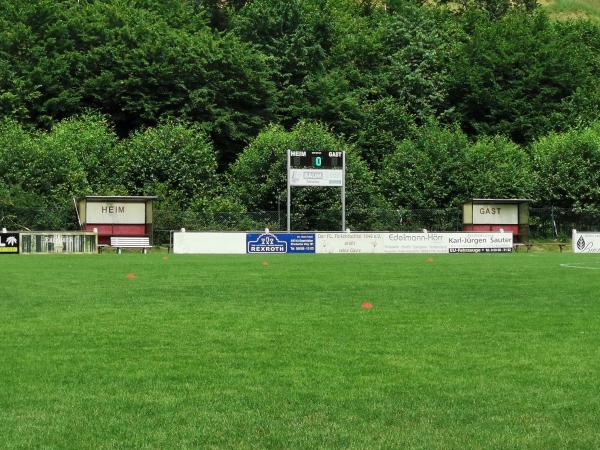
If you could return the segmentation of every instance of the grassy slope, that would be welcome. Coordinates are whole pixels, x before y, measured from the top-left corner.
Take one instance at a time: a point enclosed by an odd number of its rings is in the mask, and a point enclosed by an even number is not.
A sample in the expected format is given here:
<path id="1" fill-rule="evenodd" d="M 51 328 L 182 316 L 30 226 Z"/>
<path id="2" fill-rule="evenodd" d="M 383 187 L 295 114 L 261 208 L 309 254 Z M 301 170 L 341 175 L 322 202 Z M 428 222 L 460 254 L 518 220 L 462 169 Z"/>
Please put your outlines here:
<path id="1" fill-rule="evenodd" d="M 429 263 L 423 255 L 296 255 L 272 257 L 202 256 L 123 255 L 79 256 L 0 257 L 0 448 L 343 448 L 599 448 L 597 426 L 600 409 L 600 262 L 598 256 L 548 253 L 501 255 L 438 255 Z M 582 264 L 593 269 L 568 269 L 558 265 L 565 262 Z M 359 307 L 366 299 L 374 305 L 371 311 Z"/>
<path id="2" fill-rule="evenodd" d="M 577 19 L 590 19 L 600 24 L 600 0 L 545 0 L 540 2 L 542 6 L 548 10 L 552 16 L 560 20 Z"/>

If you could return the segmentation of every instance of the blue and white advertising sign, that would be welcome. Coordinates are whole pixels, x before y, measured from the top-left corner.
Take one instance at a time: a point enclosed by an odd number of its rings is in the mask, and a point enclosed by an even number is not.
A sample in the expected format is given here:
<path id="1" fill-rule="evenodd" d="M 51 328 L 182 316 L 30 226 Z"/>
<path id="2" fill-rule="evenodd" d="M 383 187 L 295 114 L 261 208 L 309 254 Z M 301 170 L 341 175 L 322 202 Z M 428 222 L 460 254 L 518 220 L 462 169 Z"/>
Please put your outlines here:
<path id="1" fill-rule="evenodd" d="M 315 253 L 315 233 L 246 233 L 246 247 L 247 253 L 272 253 Z"/>

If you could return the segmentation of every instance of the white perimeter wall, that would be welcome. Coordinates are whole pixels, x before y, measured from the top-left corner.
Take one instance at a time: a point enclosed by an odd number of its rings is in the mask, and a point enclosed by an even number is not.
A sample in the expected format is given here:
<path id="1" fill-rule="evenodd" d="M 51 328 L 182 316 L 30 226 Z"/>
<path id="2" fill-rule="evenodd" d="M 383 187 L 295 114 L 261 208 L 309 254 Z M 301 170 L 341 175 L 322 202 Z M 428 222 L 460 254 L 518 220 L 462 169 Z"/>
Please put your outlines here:
<path id="1" fill-rule="evenodd" d="M 315 253 L 453 253 L 508 252 L 512 251 L 513 239 L 512 233 L 491 232 L 487 233 L 470 232 L 458 233 L 387 233 L 365 232 L 350 233 L 322 232 L 301 232 L 305 235 L 310 234 L 315 234 Z M 247 252 L 247 244 L 246 233 L 214 233 L 192 232 L 175 232 L 174 237 L 174 253 L 219 254 L 243 254 Z M 287 234 L 273 232 L 274 236 Z M 270 253 L 266 251 L 261 253 Z"/>
<path id="2" fill-rule="evenodd" d="M 175 232 L 173 236 L 173 249 L 174 253 L 189 254 L 246 254 L 246 233 L 190 232 Z"/>

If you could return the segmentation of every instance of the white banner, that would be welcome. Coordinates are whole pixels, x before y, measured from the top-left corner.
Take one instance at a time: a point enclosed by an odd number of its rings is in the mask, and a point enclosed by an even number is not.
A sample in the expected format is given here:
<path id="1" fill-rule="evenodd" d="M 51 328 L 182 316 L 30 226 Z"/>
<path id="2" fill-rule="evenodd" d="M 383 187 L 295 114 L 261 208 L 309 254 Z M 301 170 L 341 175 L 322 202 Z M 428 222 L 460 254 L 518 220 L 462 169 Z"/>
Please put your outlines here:
<path id="1" fill-rule="evenodd" d="M 512 251 L 513 237 L 511 233 L 387 233 L 362 233 L 316 233 L 316 253 L 496 253 Z"/>
<path id="2" fill-rule="evenodd" d="M 343 170 L 331 169 L 290 169 L 290 186 L 336 186 L 341 187 L 343 184 Z"/>
<path id="3" fill-rule="evenodd" d="M 499 253 L 512 251 L 513 239 L 512 233 L 491 232 L 487 233 L 468 232 L 446 233 L 392 233 L 362 232 L 352 233 L 330 232 L 314 232 L 265 234 L 255 233 L 214 233 L 192 232 L 176 232 L 173 237 L 174 241 L 174 253 L 221 254 L 229 254 L 260 253 L 329 253 L 347 254 L 360 253 Z M 268 236 L 273 242 L 269 241 L 269 247 L 282 246 L 280 251 L 272 251 L 262 247 L 257 237 Z M 302 240 L 301 249 L 296 248 Z"/>
<path id="4" fill-rule="evenodd" d="M 246 254 L 246 233 L 193 232 L 175 232 L 173 235 L 173 249 L 174 253 L 189 254 Z"/>
<path id="5" fill-rule="evenodd" d="M 600 253 L 600 232 L 577 232 L 577 230 L 573 230 L 572 235 L 572 248 L 574 253 Z"/>
<path id="6" fill-rule="evenodd" d="M 146 203 L 114 202 L 88 202 L 86 206 L 86 223 L 91 224 L 144 224 L 146 221 Z"/>
<path id="7" fill-rule="evenodd" d="M 473 224 L 518 224 L 518 204 L 473 204 Z"/>

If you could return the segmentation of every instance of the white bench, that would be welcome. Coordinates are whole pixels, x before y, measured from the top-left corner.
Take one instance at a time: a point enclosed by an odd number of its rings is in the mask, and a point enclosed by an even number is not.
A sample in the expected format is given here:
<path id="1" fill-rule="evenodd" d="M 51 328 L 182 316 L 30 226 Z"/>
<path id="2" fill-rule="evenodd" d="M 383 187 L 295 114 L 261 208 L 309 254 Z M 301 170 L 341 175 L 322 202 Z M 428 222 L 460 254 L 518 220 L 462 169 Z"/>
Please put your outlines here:
<path id="1" fill-rule="evenodd" d="M 123 248 L 141 248 L 143 253 L 147 253 L 147 249 L 151 248 L 150 241 L 150 237 L 110 237 L 111 247 L 117 248 L 117 251 L 120 255 Z"/>

